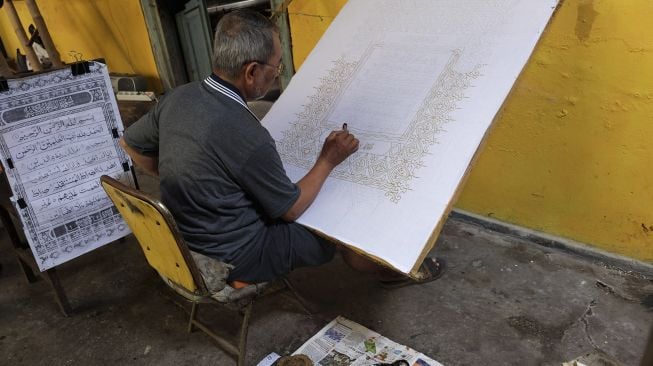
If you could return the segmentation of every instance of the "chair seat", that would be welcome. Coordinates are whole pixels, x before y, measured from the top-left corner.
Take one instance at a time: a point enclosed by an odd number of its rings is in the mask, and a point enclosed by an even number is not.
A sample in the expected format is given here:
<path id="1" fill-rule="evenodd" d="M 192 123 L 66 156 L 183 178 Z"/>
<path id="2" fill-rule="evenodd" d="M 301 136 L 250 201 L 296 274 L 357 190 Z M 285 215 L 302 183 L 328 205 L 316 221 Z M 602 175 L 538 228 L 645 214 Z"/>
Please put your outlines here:
<path id="1" fill-rule="evenodd" d="M 226 284 L 221 290 L 214 292 L 200 292 L 194 293 L 189 291 L 163 275 L 159 273 L 164 282 L 173 290 L 181 296 L 192 302 L 199 303 L 204 303 L 217 302 L 221 304 L 227 304 L 234 303 L 245 304 L 264 292 L 269 286 L 268 282 L 252 284 L 242 288 L 236 289 Z"/>

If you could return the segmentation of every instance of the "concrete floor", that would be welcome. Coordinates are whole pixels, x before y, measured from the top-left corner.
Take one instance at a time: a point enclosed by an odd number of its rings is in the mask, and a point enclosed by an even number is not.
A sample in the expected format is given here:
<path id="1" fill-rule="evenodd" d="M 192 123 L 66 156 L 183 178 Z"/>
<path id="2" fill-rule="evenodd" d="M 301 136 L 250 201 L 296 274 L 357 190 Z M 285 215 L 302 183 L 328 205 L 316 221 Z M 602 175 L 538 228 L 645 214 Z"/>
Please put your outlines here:
<path id="1" fill-rule="evenodd" d="M 341 315 L 422 352 L 446 365 L 558 365 L 587 353 L 600 350 L 607 357 L 624 365 L 638 365 L 653 318 L 653 280 L 644 276 L 607 267 L 556 249 L 545 248 L 512 236 L 501 234 L 458 218 L 449 218 L 433 253 L 448 260 L 449 269 L 441 279 L 425 285 L 392 290 L 383 290 L 373 278 L 353 272 L 339 258 L 322 267 L 298 270 L 288 277 L 319 312 L 312 317 L 302 313 L 293 300 L 283 294 L 261 299 L 255 306 L 249 337 L 247 364 L 254 365 L 270 352 L 290 354 L 335 316 Z M 170 301 L 171 293 L 146 263 L 139 247 L 131 237 L 124 243 L 115 242 L 58 267 L 59 273 L 75 311 L 71 317 L 62 317 L 46 282 L 27 284 L 14 258 L 4 231 L 0 243 L 0 262 L 4 268 L 0 276 L 0 365 L 232 365 L 234 361 L 201 332 L 186 333 L 186 314 Z M 235 334 L 237 325 L 231 312 L 221 310 L 206 311 L 202 314 L 224 332 Z M 147 190 L 157 183 L 150 178 L 141 178 L 141 186 Z"/>

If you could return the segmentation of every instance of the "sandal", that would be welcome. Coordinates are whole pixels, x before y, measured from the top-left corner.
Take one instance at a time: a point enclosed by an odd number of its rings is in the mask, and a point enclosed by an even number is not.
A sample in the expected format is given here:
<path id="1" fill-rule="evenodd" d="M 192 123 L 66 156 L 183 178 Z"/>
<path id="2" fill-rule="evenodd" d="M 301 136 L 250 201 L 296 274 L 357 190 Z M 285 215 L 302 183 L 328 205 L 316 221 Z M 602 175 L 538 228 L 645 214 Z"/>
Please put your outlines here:
<path id="1" fill-rule="evenodd" d="M 443 259 L 437 259 L 433 257 L 427 257 L 419 268 L 417 280 L 407 276 L 396 279 L 386 280 L 379 280 L 383 288 L 390 289 L 400 288 L 411 285 L 428 283 L 437 279 L 440 278 L 445 271 L 446 267 L 446 261 Z"/>

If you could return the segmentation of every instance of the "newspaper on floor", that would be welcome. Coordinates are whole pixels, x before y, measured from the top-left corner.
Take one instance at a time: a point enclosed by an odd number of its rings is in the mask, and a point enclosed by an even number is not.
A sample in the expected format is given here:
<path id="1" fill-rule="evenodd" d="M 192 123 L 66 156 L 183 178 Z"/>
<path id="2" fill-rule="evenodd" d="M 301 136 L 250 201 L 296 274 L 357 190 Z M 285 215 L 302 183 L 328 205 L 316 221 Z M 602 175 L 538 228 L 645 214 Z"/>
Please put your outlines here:
<path id="1" fill-rule="evenodd" d="M 322 329 L 314 336 L 297 350 L 294 354 L 306 354 L 316 365 L 327 366 L 341 366 L 352 365 L 356 366 L 373 365 L 380 363 L 390 363 L 400 360 L 406 360 L 410 366 L 443 366 L 440 363 L 411 348 L 397 343 L 348 319 L 339 316 Z"/>
<path id="2" fill-rule="evenodd" d="M 274 365 L 277 360 L 281 358 L 282 357 L 278 354 L 274 352 L 268 354 L 265 358 L 258 363 L 257 366 L 270 366 Z"/>

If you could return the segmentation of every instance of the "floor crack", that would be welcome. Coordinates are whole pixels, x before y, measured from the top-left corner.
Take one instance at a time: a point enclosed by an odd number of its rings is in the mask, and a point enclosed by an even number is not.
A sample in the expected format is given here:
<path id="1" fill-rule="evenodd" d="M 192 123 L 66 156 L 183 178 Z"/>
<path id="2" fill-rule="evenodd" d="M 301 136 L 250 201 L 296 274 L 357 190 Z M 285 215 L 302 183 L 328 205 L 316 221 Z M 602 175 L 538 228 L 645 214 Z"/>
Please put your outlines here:
<path id="1" fill-rule="evenodd" d="M 598 302 L 595 299 L 591 300 L 586 309 L 580 318 L 580 319 L 584 325 L 584 332 L 589 342 L 592 346 L 594 349 L 599 350 L 599 348 L 594 341 L 591 336 L 589 332 L 589 322 L 587 318 L 593 315 L 593 311 L 592 309 L 597 303 Z"/>

